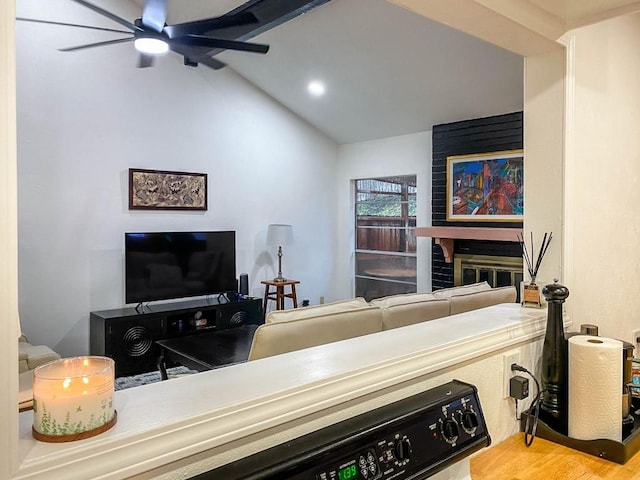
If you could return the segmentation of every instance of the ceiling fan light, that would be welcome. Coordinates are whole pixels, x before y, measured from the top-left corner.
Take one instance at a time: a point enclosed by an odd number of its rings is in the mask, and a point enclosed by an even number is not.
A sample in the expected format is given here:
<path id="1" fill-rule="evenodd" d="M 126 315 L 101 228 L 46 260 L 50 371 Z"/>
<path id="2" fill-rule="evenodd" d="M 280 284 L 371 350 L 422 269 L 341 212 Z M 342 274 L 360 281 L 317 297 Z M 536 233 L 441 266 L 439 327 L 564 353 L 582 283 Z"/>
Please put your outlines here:
<path id="1" fill-rule="evenodd" d="M 140 52 L 146 54 L 157 55 L 165 53 L 169 50 L 169 46 L 167 42 L 159 38 L 149 37 L 141 37 L 135 39 L 134 44 L 135 48 Z"/>

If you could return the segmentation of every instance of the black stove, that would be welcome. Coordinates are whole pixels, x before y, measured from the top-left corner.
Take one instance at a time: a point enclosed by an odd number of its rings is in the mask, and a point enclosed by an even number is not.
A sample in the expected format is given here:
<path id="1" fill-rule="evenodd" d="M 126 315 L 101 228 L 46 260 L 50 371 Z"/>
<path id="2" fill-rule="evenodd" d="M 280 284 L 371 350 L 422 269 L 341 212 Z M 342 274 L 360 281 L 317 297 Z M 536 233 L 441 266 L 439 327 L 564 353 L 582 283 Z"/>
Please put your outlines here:
<path id="1" fill-rule="evenodd" d="M 491 443 L 475 386 L 456 380 L 335 424 L 194 477 L 198 480 L 391 480 L 425 479 L 454 464 Z"/>

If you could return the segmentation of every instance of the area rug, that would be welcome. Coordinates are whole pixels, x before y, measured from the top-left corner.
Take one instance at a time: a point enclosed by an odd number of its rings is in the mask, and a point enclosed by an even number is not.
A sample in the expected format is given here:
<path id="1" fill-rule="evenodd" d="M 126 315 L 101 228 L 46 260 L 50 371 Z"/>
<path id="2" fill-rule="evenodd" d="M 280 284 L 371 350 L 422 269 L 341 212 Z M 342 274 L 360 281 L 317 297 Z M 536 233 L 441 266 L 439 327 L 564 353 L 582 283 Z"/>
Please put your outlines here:
<path id="1" fill-rule="evenodd" d="M 158 371 L 154 371 L 127 377 L 120 377 L 115 379 L 115 390 L 121 390 L 125 389 L 157 382 L 161 380 L 160 374 Z M 170 378 L 182 375 L 193 374 L 198 373 L 198 371 L 190 369 L 184 366 L 178 366 L 167 369 L 167 376 Z"/>

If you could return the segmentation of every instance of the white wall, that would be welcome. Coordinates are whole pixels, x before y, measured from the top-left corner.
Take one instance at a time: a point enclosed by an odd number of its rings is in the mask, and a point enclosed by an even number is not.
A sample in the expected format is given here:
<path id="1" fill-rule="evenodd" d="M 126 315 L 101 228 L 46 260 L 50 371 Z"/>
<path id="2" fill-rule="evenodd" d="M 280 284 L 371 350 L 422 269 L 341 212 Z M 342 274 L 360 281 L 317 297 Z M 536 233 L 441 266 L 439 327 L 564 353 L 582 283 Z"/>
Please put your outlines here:
<path id="1" fill-rule="evenodd" d="M 350 296 L 355 295 L 354 278 L 354 264 L 355 252 L 353 194 L 351 181 L 355 179 L 402 175 L 417 175 L 417 226 L 431 226 L 431 159 L 432 148 L 431 131 L 339 146 L 339 167 L 337 196 L 342 207 L 338 212 L 338 233 L 337 292 L 350 292 Z M 420 237 L 417 241 L 417 291 L 431 291 L 431 239 Z"/>
<path id="2" fill-rule="evenodd" d="M 526 167 L 525 182 L 525 200 L 526 210 L 524 226 L 524 238 L 529 238 L 533 232 L 537 246 L 541 242 L 544 232 L 553 232 L 553 239 L 538 272 L 537 281 L 543 285 L 550 283 L 557 278 L 571 289 L 571 285 L 563 275 L 564 215 L 564 164 L 563 160 L 564 150 L 563 136 L 564 130 L 565 54 L 564 49 L 559 46 L 555 50 L 543 54 L 528 56 L 525 61 L 525 78 L 524 143 Z"/>
<path id="3" fill-rule="evenodd" d="M 129 231 L 198 230 L 237 230 L 237 273 L 248 272 L 253 294 L 262 295 L 260 281 L 277 275 L 277 256 L 265 244 L 266 226 L 274 221 L 294 224 L 294 245 L 285 249 L 283 274 L 301 280 L 298 291 L 299 298 L 334 297 L 335 225 L 337 145 L 229 70 L 183 67 L 182 58 L 172 53 L 160 59 L 154 68 L 138 69 L 132 44 L 123 44 L 70 53 L 57 52 L 56 48 L 104 40 L 110 34 L 56 26 L 17 22 L 19 259 L 19 305 L 23 330 L 33 342 L 47 344 L 64 355 L 88 353 L 88 321 L 89 311 L 121 307 L 124 303 L 123 270 L 123 233 Z M 128 171 L 131 167 L 208 173 L 209 185 L 209 207 L 207 212 L 128 211 Z M 114 27 L 89 10 L 66 0 L 23 0 L 18 7 L 18 16 Z M 127 18 L 135 18 L 140 8 L 119 0 L 103 5 Z"/>
<path id="4" fill-rule="evenodd" d="M 598 324 L 602 335 L 628 340 L 632 340 L 632 330 L 640 328 L 640 297 L 637 293 L 640 283 L 640 208 L 640 137 L 637 132 L 640 121 L 640 59 L 637 48 L 640 43 L 640 13 L 606 21 L 572 31 L 569 37 L 569 89 L 567 110 L 572 127 L 568 132 L 566 195 L 569 206 L 566 217 L 567 229 L 571 234 L 566 251 L 571 294 L 568 300 L 574 324 L 591 323 Z"/>

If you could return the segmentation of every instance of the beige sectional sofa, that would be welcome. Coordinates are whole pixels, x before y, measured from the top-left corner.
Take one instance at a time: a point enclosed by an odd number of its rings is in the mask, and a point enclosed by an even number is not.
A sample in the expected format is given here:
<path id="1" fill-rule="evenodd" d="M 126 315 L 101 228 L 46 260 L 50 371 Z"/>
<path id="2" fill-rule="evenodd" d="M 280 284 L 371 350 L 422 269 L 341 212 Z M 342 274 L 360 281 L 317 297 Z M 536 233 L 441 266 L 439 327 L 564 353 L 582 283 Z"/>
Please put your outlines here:
<path id="1" fill-rule="evenodd" d="M 256 329 L 248 360 L 253 360 L 279 354 L 409 325 L 502 303 L 513 303 L 516 299 L 516 291 L 514 287 L 492 288 L 485 282 L 439 290 L 432 293 L 403 294 L 386 297 L 367 302 L 363 298 L 359 298 L 327 304 L 288 310 L 277 310 L 268 313 L 264 324 Z"/>
<path id="2" fill-rule="evenodd" d="M 32 405 L 32 393 L 33 371 L 37 367 L 43 364 L 59 359 L 60 355 L 45 345 L 32 345 L 25 336 L 21 336 L 18 340 L 19 385 L 19 393 L 18 406 L 20 411 L 29 409 Z"/>

